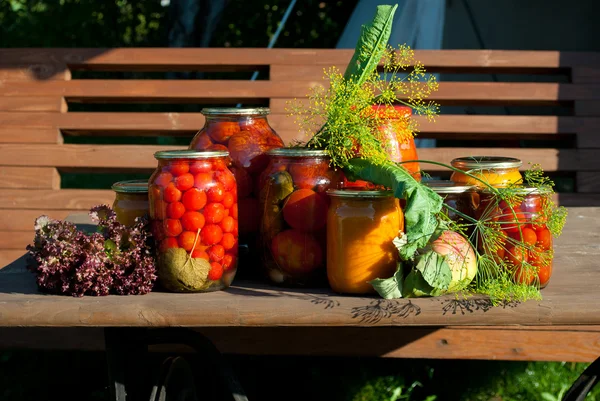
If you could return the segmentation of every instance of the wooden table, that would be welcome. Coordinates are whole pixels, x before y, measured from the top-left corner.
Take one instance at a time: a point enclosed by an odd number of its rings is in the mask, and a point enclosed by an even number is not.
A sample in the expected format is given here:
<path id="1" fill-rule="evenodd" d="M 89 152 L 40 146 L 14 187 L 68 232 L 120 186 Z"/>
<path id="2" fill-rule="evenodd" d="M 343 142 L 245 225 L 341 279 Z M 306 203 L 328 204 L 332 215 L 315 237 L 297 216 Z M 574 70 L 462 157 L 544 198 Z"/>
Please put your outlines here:
<path id="1" fill-rule="evenodd" d="M 451 295 L 437 298 L 383 300 L 376 297 L 341 296 L 322 289 L 290 290 L 253 282 L 237 282 L 229 290 L 203 294 L 177 294 L 156 292 L 144 296 L 72 297 L 44 295 L 37 292 L 33 276 L 16 263 L 0 271 L 0 346 L 32 346 L 31 335 L 43 335 L 45 346 L 63 348 L 65 335 L 69 335 L 71 346 L 85 348 L 103 348 L 102 328 L 121 328 L 116 337 L 133 328 L 148 329 L 171 327 L 188 327 L 204 333 L 222 352 L 267 355 L 329 355 L 428 358 L 594 361 L 600 353 L 600 208 L 570 208 L 565 232 L 555 243 L 554 273 L 548 287 L 542 291 L 543 300 L 509 304 L 494 308 L 484 296 L 461 299 Z M 115 338 L 115 329 L 107 337 Z"/>

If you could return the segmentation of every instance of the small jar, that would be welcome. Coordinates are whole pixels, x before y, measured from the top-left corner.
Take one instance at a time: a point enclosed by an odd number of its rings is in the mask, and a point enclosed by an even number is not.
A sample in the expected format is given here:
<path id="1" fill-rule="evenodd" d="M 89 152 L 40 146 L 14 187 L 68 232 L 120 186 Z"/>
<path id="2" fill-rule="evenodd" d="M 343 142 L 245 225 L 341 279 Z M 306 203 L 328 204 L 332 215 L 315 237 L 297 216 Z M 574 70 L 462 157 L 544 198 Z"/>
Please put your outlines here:
<path id="1" fill-rule="evenodd" d="M 269 151 L 270 163 L 260 178 L 261 188 L 260 196 L 261 214 L 260 238 L 264 265 L 268 279 L 275 284 L 292 285 L 305 285 L 326 284 L 325 262 L 326 258 L 326 224 L 329 201 L 325 191 L 331 188 L 338 188 L 341 182 L 340 173 L 333 170 L 330 166 L 330 159 L 325 151 L 302 148 L 282 148 Z"/>
<path id="2" fill-rule="evenodd" d="M 148 194 L 148 180 L 131 180 L 129 181 L 122 181 L 114 183 L 111 188 L 115 193 L 115 198 L 112 207 L 116 214 L 117 220 L 122 224 L 129 226 L 134 225 L 136 217 L 141 217 L 147 214 L 149 209 Z"/>
<path id="3" fill-rule="evenodd" d="M 521 185 L 523 178 L 519 170 L 522 164 L 521 160 L 514 158 L 490 156 L 474 156 L 472 157 L 464 157 L 455 159 L 451 161 L 451 165 L 476 177 L 493 187 L 506 187 L 512 185 Z M 449 179 L 460 185 L 467 185 L 481 187 L 485 188 L 485 184 L 478 180 L 469 176 L 455 171 Z"/>
<path id="4" fill-rule="evenodd" d="M 153 235 L 157 243 L 157 274 L 159 283 L 167 290 L 178 292 L 201 292 L 219 290 L 229 286 L 236 273 L 238 249 L 238 214 L 237 189 L 234 175 L 227 169 L 228 151 L 210 151 L 202 152 L 183 150 L 156 152 L 154 156 L 158 161 L 158 167 L 149 181 L 150 216 Z"/>
<path id="5" fill-rule="evenodd" d="M 547 285 L 552 274 L 553 262 L 553 242 L 552 235 L 547 226 L 548 216 L 547 209 L 550 193 L 536 188 L 522 188 L 516 192 L 515 200 L 510 204 L 506 201 L 499 201 L 496 196 L 488 192 L 482 192 L 480 206 L 478 210 L 478 218 L 484 222 L 488 222 L 499 230 L 500 246 L 493 251 L 479 247 L 484 252 L 503 262 L 512 271 L 514 280 L 519 283 L 536 284 L 543 288 Z"/>
<path id="6" fill-rule="evenodd" d="M 330 286 L 335 291 L 341 293 L 364 294 L 373 293 L 374 289 L 369 281 L 378 278 L 390 278 L 397 270 L 398 252 L 392 241 L 398 236 L 404 225 L 404 215 L 391 191 L 370 191 L 328 190 L 331 201 L 327 219 L 327 275 Z"/>
<path id="7" fill-rule="evenodd" d="M 475 212 L 479 206 L 479 195 L 474 186 L 458 185 L 454 182 L 449 180 L 430 180 L 423 183 L 443 198 L 443 203 L 453 209 L 445 208 L 449 218 L 457 223 L 472 224 L 472 222 L 465 219 L 454 211 L 455 210 L 471 218 L 475 218 Z"/>

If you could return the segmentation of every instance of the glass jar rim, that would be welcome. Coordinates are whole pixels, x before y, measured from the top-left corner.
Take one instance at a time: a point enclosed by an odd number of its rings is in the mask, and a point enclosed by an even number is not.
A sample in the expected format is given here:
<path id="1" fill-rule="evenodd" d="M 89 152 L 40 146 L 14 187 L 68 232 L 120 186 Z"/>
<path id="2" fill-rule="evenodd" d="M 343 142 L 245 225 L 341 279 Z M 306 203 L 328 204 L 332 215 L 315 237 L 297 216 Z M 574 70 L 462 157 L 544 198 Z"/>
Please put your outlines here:
<path id="1" fill-rule="evenodd" d="M 243 108 L 230 107 L 218 108 L 213 107 L 211 108 L 203 108 L 201 111 L 202 114 L 206 116 L 231 115 L 266 115 L 270 114 L 270 109 L 267 107 Z"/>
<path id="2" fill-rule="evenodd" d="M 128 180 L 116 182 L 112 184 L 111 188 L 114 192 L 121 193 L 148 193 L 148 180 Z"/>
<path id="3" fill-rule="evenodd" d="M 167 150 L 165 151 L 158 151 L 154 153 L 154 157 L 158 160 L 169 159 L 205 159 L 219 157 L 225 157 L 229 156 L 229 152 L 221 150 L 217 151 L 207 151 L 185 150 Z"/>
<path id="4" fill-rule="evenodd" d="M 477 186 L 473 186 L 457 185 L 454 181 L 448 180 L 430 180 L 421 182 L 437 193 L 446 194 L 462 193 L 474 190 Z"/>
<path id="5" fill-rule="evenodd" d="M 356 190 L 334 189 L 330 189 L 325 192 L 331 197 L 352 198 L 388 198 L 393 197 L 393 190 Z"/>
<path id="6" fill-rule="evenodd" d="M 471 156 L 467 157 L 456 158 L 451 161 L 451 165 L 457 168 L 472 169 L 488 169 L 517 168 L 522 166 L 522 162 L 520 159 L 508 157 L 490 156 Z"/>
<path id="7" fill-rule="evenodd" d="M 552 189 L 549 187 L 511 187 L 511 190 L 514 190 L 516 194 L 521 196 L 534 195 L 548 195 L 552 193 Z M 487 194 L 493 191 L 488 188 L 486 188 L 480 191 Z"/>
<path id="8" fill-rule="evenodd" d="M 266 152 L 268 156 L 275 156 L 298 157 L 328 157 L 328 153 L 324 150 L 305 148 L 275 148 L 277 149 L 272 149 Z"/>

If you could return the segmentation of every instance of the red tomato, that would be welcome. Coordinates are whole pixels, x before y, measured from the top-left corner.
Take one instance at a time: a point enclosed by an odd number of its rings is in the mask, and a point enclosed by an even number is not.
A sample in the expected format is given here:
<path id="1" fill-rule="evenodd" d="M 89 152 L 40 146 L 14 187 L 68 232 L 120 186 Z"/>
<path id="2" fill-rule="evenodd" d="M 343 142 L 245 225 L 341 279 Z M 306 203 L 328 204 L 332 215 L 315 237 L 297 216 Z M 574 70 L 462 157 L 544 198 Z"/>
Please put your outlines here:
<path id="1" fill-rule="evenodd" d="M 193 187 L 194 185 L 194 177 L 192 174 L 188 173 L 183 173 L 185 174 L 180 175 L 175 178 L 175 184 L 177 188 L 181 191 L 185 191 Z"/>
<path id="2" fill-rule="evenodd" d="M 189 172 L 189 166 L 188 162 L 182 161 L 175 161 L 170 164 L 169 167 L 171 174 L 176 177 L 182 175 Z"/>
<path id="3" fill-rule="evenodd" d="M 266 168 L 269 159 L 265 152 L 277 146 L 273 146 L 268 143 L 268 138 L 257 132 L 245 131 L 241 131 L 229 138 L 228 146 L 231 158 L 250 173 L 260 173 Z"/>
<path id="4" fill-rule="evenodd" d="M 199 189 L 204 190 L 209 187 L 210 187 L 213 181 L 213 178 L 212 173 L 199 173 L 195 175 L 194 182 L 194 186 Z"/>
<path id="5" fill-rule="evenodd" d="M 530 268 L 521 267 L 517 267 L 514 272 L 514 274 L 513 279 L 516 283 L 521 284 L 531 285 L 536 277 L 536 273 Z"/>
<path id="6" fill-rule="evenodd" d="M 550 279 L 552 272 L 552 264 L 551 264 L 544 266 L 540 266 L 538 272 L 538 276 L 540 284 L 541 288 L 542 287 L 546 286 Z"/>
<path id="7" fill-rule="evenodd" d="M 550 231 L 546 228 L 537 231 L 537 245 L 546 250 L 548 250 L 552 248 L 552 237 Z"/>
<path id="8" fill-rule="evenodd" d="M 214 281 L 218 280 L 222 277 L 223 273 L 223 267 L 220 263 L 214 262 L 210 264 L 211 268 L 208 275 L 208 279 Z"/>
<path id="9" fill-rule="evenodd" d="M 304 231 L 316 231 L 325 226 L 326 222 L 328 208 L 327 203 L 324 199 L 315 192 L 309 189 L 300 189 L 293 192 L 287 199 L 283 208 L 283 214 L 285 221 L 292 227 Z"/>
<path id="10" fill-rule="evenodd" d="M 232 207 L 234 203 L 234 195 L 230 192 L 226 192 L 221 202 L 226 210 Z"/>
<path id="11" fill-rule="evenodd" d="M 328 168 L 328 164 L 324 162 L 312 164 L 300 163 L 290 163 L 289 170 L 295 187 L 301 189 L 313 189 L 321 178 L 325 176 Z"/>
<path id="12" fill-rule="evenodd" d="M 176 237 L 183 231 L 181 222 L 179 220 L 173 219 L 166 219 L 165 222 L 164 228 L 165 234 L 169 237 Z"/>
<path id="13" fill-rule="evenodd" d="M 230 215 L 233 219 L 238 220 L 238 205 L 236 202 L 230 209 Z"/>
<path id="14" fill-rule="evenodd" d="M 220 243 L 222 243 L 221 244 L 225 250 L 229 250 L 233 248 L 236 244 L 236 242 L 235 238 L 232 233 L 225 233 Z"/>
<path id="15" fill-rule="evenodd" d="M 223 205 L 220 203 L 210 203 L 205 206 L 204 210 L 204 214 L 205 218 L 208 223 L 218 223 L 224 219 L 225 215 L 225 211 Z"/>
<path id="16" fill-rule="evenodd" d="M 225 254 L 222 261 L 222 265 L 225 271 L 228 271 L 235 267 L 236 260 L 236 256 L 234 255 L 229 254 Z"/>
<path id="17" fill-rule="evenodd" d="M 231 172 L 227 170 L 222 170 L 224 171 L 218 171 L 214 174 L 218 182 L 221 183 L 225 191 L 231 191 L 236 185 L 236 181 L 234 176 Z"/>
<path id="18" fill-rule="evenodd" d="M 192 188 L 185 192 L 182 199 L 182 202 L 186 209 L 190 211 L 203 209 L 202 208 L 206 205 L 207 201 L 207 196 L 205 192 L 201 190 L 196 188 Z"/>
<path id="19" fill-rule="evenodd" d="M 276 235 L 271 242 L 271 249 L 274 260 L 281 269 L 291 274 L 298 273 L 308 273 L 321 266 L 323 262 L 323 256 L 321 248 L 318 242 L 308 233 L 292 229 L 283 231 Z"/>
<path id="20" fill-rule="evenodd" d="M 224 217 L 220 224 L 221 228 L 224 233 L 231 233 L 233 230 L 235 226 L 235 221 L 232 216 L 228 216 Z"/>
<path id="21" fill-rule="evenodd" d="M 195 232 L 198 230 L 203 228 L 205 224 L 205 220 L 204 216 L 200 213 L 195 211 L 186 211 L 182 216 L 180 220 L 182 225 L 185 230 Z"/>
<path id="22" fill-rule="evenodd" d="M 199 173 L 207 173 L 211 172 L 212 168 L 212 164 L 209 161 L 205 160 L 197 160 L 199 161 L 194 161 L 190 166 L 189 172 L 194 175 L 196 175 Z"/>
<path id="23" fill-rule="evenodd" d="M 225 160 L 221 159 L 217 159 L 213 161 L 213 169 L 216 171 L 221 171 L 226 170 L 227 166 L 227 162 Z M 223 150 L 227 151 L 228 150 L 226 146 L 220 145 L 213 145 L 210 150 Z M 222 147 L 222 149 L 213 149 L 218 146 Z"/>
<path id="24" fill-rule="evenodd" d="M 223 259 L 225 252 L 224 246 L 216 244 L 218 245 L 214 245 L 208 249 L 208 253 L 210 260 L 214 261 L 219 262 Z"/>
<path id="25" fill-rule="evenodd" d="M 184 231 L 178 236 L 178 240 L 179 246 L 189 252 L 194 247 L 194 243 L 196 242 L 196 238 L 197 232 L 188 231 Z"/>
<path id="26" fill-rule="evenodd" d="M 224 143 L 228 141 L 230 137 L 240 131 L 240 125 L 236 122 L 213 122 L 208 124 L 206 131 L 211 138 L 212 139 L 217 142 Z"/>
<path id="27" fill-rule="evenodd" d="M 161 241 L 161 242 L 159 246 L 159 250 L 164 253 L 167 249 L 172 248 L 178 248 L 178 242 L 176 238 L 172 237 L 168 237 Z"/>
<path id="28" fill-rule="evenodd" d="M 166 214 L 168 218 L 173 219 L 178 219 L 182 217 L 186 210 L 185 206 L 180 202 L 172 202 L 174 203 L 169 203 L 166 208 Z"/>
<path id="29" fill-rule="evenodd" d="M 219 243 L 223 237 L 223 233 L 221 227 L 217 225 L 213 224 L 206 225 L 201 231 L 202 241 L 203 245 L 213 245 Z"/>
<path id="30" fill-rule="evenodd" d="M 163 199 L 167 202 L 171 203 L 172 202 L 177 202 L 181 199 L 182 195 L 181 191 L 175 187 L 175 185 L 171 183 L 164 190 L 163 195 Z"/>
<path id="31" fill-rule="evenodd" d="M 499 219 L 500 226 L 504 231 L 511 232 L 519 231 L 519 227 L 523 227 L 527 220 L 526 215 L 522 212 L 517 212 L 513 215 L 512 211 L 509 209 L 503 209 L 502 214 Z"/>
<path id="32" fill-rule="evenodd" d="M 192 257 L 195 258 L 200 258 L 204 259 L 208 261 L 209 260 L 209 256 L 207 252 L 199 249 L 196 247 L 192 253 Z"/>
<path id="33" fill-rule="evenodd" d="M 513 266 L 517 267 L 521 266 L 523 262 L 527 262 L 528 258 L 527 251 L 521 247 L 517 246 L 507 246 L 505 256 L 508 263 Z"/>
<path id="34" fill-rule="evenodd" d="M 207 132 L 203 132 L 203 133 L 198 135 L 198 134 L 194 137 L 190 145 L 190 149 L 197 150 L 207 150 L 213 143 L 212 139 L 210 137 Z"/>
<path id="35" fill-rule="evenodd" d="M 159 185 L 157 186 L 165 187 L 172 181 L 173 177 L 171 173 L 167 172 L 160 172 L 154 181 L 154 184 Z"/>
<path id="36" fill-rule="evenodd" d="M 522 242 L 531 245 L 535 245 L 537 241 L 537 237 L 535 231 L 528 227 L 521 227 L 521 231 L 516 231 L 510 232 L 509 236 L 518 242 Z"/>
<path id="37" fill-rule="evenodd" d="M 217 183 L 217 184 L 211 187 L 206 191 L 208 200 L 210 202 L 220 202 L 223 200 L 225 192 L 223 186 L 219 183 Z"/>

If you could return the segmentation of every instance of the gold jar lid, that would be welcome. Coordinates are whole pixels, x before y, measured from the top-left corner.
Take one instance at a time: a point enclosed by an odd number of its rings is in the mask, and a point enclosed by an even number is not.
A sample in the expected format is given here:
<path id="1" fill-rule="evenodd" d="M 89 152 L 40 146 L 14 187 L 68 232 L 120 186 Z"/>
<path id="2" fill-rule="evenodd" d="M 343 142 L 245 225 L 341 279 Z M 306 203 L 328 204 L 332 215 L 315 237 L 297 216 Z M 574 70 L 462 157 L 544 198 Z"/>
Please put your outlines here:
<path id="1" fill-rule="evenodd" d="M 370 190 L 356 190 L 334 189 L 330 189 L 326 191 L 327 195 L 332 197 L 351 198 L 386 198 L 393 197 L 393 191 L 389 190 L 378 190 L 374 191 Z"/>
<path id="2" fill-rule="evenodd" d="M 185 150 L 169 150 L 167 151 L 158 151 L 154 153 L 154 157 L 159 160 L 164 159 L 203 159 L 219 157 L 225 157 L 229 156 L 229 151 L 207 151 Z"/>
<path id="3" fill-rule="evenodd" d="M 461 169 L 469 170 L 478 169 L 478 170 L 485 169 L 501 169 L 518 168 L 522 166 L 522 161 L 519 159 L 507 157 L 489 156 L 471 156 L 469 157 L 463 157 L 454 159 L 450 162 L 452 166 Z"/>
<path id="4" fill-rule="evenodd" d="M 126 181 L 121 181 L 114 183 L 111 187 L 112 190 L 118 193 L 148 193 L 148 180 L 128 180 Z"/>
<path id="5" fill-rule="evenodd" d="M 327 157 L 328 155 L 327 151 L 323 150 L 314 149 L 306 148 L 275 148 L 277 149 L 272 149 L 266 152 L 270 156 L 274 156 L 297 157 Z"/>
<path id="6" fill-rule="evenodd" d="M 423 184 L 427 186 L 435 192 L 439 194 L 451 194 L 462 193 L 470 191 L 477 187 L 473 186 L 457 185 L 454 181 L 448 180 L 431 180 L 427 181 L 422 181 Z"/>
<path id="7" fill-rule="evenodd" d="M 248 108 L 244 108 L 228 107 L 226 108 L 203 108 L 201 111 L 202 114 L 206 116 L 231 115 L 243 115 L 241 116 L 250 115 L 266 115 L 270 114 L 270 109 L 266 107 Z"/>

